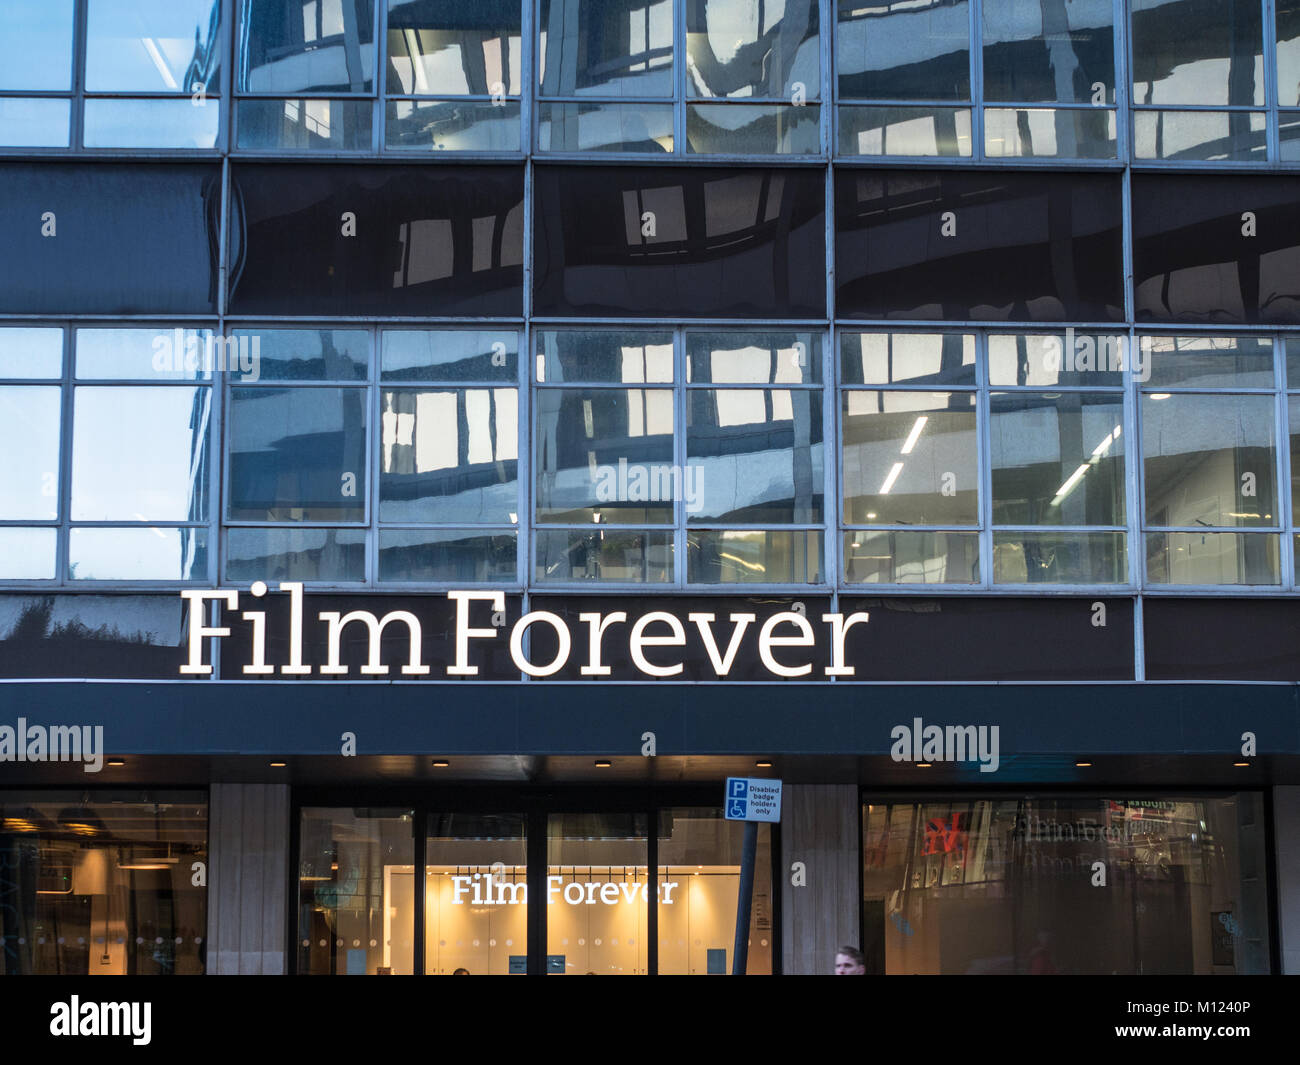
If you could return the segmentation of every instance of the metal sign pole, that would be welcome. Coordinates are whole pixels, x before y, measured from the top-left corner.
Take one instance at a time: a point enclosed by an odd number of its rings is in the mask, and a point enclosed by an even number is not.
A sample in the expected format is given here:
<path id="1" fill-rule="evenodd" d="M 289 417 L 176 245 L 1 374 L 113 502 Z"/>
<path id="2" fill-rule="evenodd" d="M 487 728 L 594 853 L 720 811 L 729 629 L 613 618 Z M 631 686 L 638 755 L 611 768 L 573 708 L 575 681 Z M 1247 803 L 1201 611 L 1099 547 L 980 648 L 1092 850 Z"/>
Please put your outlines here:
<path id="1" fill-rule="evenodd" d="M 740 875 L 735 934 L 733 949 L 733 962 L 732 975 L 746 975 L 749 933 L 751 920 L 753 885 L 756 860 L 758 823 L 754 821 L 746 821 L 744 829 L 743 853 Z"/>

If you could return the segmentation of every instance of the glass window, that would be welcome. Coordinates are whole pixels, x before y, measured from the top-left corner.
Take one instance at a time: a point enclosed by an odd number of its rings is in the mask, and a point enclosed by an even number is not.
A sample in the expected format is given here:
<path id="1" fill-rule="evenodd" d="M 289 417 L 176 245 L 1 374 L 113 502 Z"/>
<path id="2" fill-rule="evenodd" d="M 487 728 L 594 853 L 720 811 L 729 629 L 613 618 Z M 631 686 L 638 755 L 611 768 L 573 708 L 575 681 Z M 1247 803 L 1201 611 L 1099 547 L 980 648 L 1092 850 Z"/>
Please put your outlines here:
<path id="1" fill-rule="evenodd" d="M 375 0 L 242 0 L 237 37 L 239 44 L 238 91 L 271 94 L 322 93 L 372 93 L 374 84 L 375 56 Z"/>
<path id="2" fill-rule="evenodd" d="M 0 580 L 48 580 L 56 577 L 57 530 L 53 528 L 31 528 L 7 526 L 0 528 Z"/>
<path id="3" fill-rule="evenodd" d="M 693 584 L 815 584 L 824 582 L 823 533 L 819 530 L 781 529 L 692 529 L 687 534 L 688 565 L 687 580 Z"/>
<path id="4" fill-rule="evenodd" d="M 517 567 L 518 533 L 512 530 L 456 529 L 398 529 L 384 528 L 379 530 L 379 581 L 441 582 L 487 584 L 514 584 L 518 580 Z"/>
<path id="5" fill-rule="evenodd" d="M 986 108 L 984 112 L 985 130 L 985 154 L 987 158 L 1081 158 L 1114 159 L 1118 155 L 1115 111 L 1089 108 Z"/>
<path id="6" fill-rule="evenodd" d="M 0 379 L 57 379 L 61 376 L 63 339 L 63 331 L 56 327 L 15 327 L 0 327 Z"/>
<path id="7" fill-rule="evenodd" d="M 297 973 L 316 975 L 411 975 L 415 971 L 414 916 L 415 912 L 414 815 L 412 811 L 363 808 L 347 809 L 306 807 L 301 810 L 297 880 Z"/>
<path id="8" fill-rule="evenodd" d="M 584 100 L 571 102 L 540 102 L 537 106 L 539 115 L 537 148 L 542 151 L 565 152 L 607 152 L 657 154 L 671 153 L 674 148 L 674 114 L 672 104 L 634 103 L 627 104 Z"/>
<path id="9" fill-rule="evenodd" d="M 180 93 L 188 95 L 203 88 L 211 95 L 219 94 L 218 77 L 220 0 L 88 0 L 88 23 L 86 49 L 86 90 L 92 92 L 125 92 Z"/>
<path id="10" fill-rule="evenodd" d="M 875 106 L 842 104 L 837 108 L 838 152 L 847 156 L 971 157 L 972 152 L 970 109 L 923 105 L 915 106 Z"/>
<path id="11" fill-rule="evenodd" d="M 612 583 L 665 584 L 674 580 L 674 533 L 670 530 L 633 531 L 589 525 L 585 530 L 539 529 L 534 533 L 535 553 L 534 580 L 540 584 L 596 581 Z"/>
<path id="12" fill-rule="evenodd" d="M 993 582 L 999 584 L 1119 584 L 1128 582 L 1126 533 L 1120 532 L 997 530 L 993 531 Z"/>
<path id="13" fill-rule="evenodd" d="M 165 528 L 136 526 L 125 528 L 91 527 L 72 528 L 69 535 L 68 577 L 74 580 L 163 581 L 174 583 L 208 579 L 208 529 L 200 527 Z"/>
<path id="14" fill-rule="evenodd" d="M 215 103 L 196 106 L 189 100 L 161 99 L 92 99 L 86 99 L 84 111 L 84 146 L 90 148 L 155 148 L 210 149 L 216 147 L 219 125 L 219 106 Z"/>
<path id="15" fill-rule="evenodd" d="M 1189 0 L 1132 0 L 1133 104 L 1148 104 L 1258 106 L 1264 103 L 1262 19 L 1260 0 L 1221 0 L 1209 5 Z"/>
<path id="16" fill-rule="evenodd" d="M 1283 107 L 1292 107 L 1300 105 L 1300 2 L 1296 0 L 1275 0 L 1276 20 L 1276 43 L 1278 104 Z"/>
<path id="17" fill-rule="evenodd" d="M 3 31 L 3 58 L 0 62 L 0 90 L 67 90 L 71 89 L 74 0 L 8 0 L 1 15 Z"/>
<path id="18" fill-rule="evenodd" d="M 840 99 L 917 100 L 970 100 L 970 15 L 967 0 L 878 0 L 865 4 L 858 0 L 837 0 L 836 60 Z"/>
<path id="19" fill-rule="evenodd" d="M 364 580 L 366 575 L 366 531 L 358 529 L 300 528 L 258 528 L 236 527 L 225 530 L 226 558 L 225 576 L 228 581 L 290 581 L 351 582 Z"/>
<path id="20" fill-rule="evenodd" d="M 820 62 L 818 32 L 818 5 L 816 0 L 795 0 L 770 6 L 750 0 L 687 0 L 686 14 L 687 26 L 687 94 L 704 97 L 771 97 L 788 99 L 797 92 L 807 99 L 815 99 L 820 93 Z"/>
<path id="21" fill-rule="evenodd" d="M 841 375 L 844 384 L 883 384 L 973 386 L 976 382 L 975 359 L 975 338 L 972 334 L 910 333 L 877 333 L 842 331 L 840 337 Z"/>
<path id="22" fill-rule="evenodd" d="M 816 155 L 821 149 L 819 108 L 785 104 L 726 103 L 722 104 L 690 104 L 686 110 L 687 151 L 693 154 L 801 155 Z"/>
<path id="23" fill-rule="evenodd" d="M 983 0 L 983 64 L 985 100 L 1017 102 L 1113 103 L 1115 86 L 1112 0 L 1073 0 L 1069 3 L 1026 4 L 1021 0 Z"/>
<path id="24" fill-rule="evenodd" d="M 864 950 L 868 974 L 1084 974 L 1268 973 L 1270 932 L 1264 880 L 1256 874 L 1264 862 L 1263 807 L 1259 794 L 1244 792 L 1220 796 L 1172 795 L 1142 799 L 1099 796 L 1021 796 L 1005 799 L 929 799 L 919 802 L 868 802 L 863 811 Z M 1090 873 L 1098 860 L 1107 866 L 1109 881 L 1104 893 L 1091 886 Z"/>
<path id="25" fill-rule="evenodd" d="M 661 97 L 672 96 L 673 6 L 670 0 L 604 0 L 596 4 L 573 0 L 541 0 L 539 12 L 539 41 L 537 58 L 542 96 Z"/>
<path id="26" fill-rule="evenodd" d="M 977 584 L 981 581 L 978 534 L 972 533 L 893 530 L 883 531 L 855 530 L 843 533 L 844 581 L 852 584 Z"/>
<path id="27" fill-rule="evenodd" d="M 1135 346 L 1125 334 L 1095 334 L 1077 331 L 1071 326 L 1062 334 L 994 334 L 986 337 L 989 383 L 994 386 L 1064 386 L 1121 387 L 1125 370 L 1132 369 L 1137 380 L 1146 381 L 1151 371 L 1147 343 Z"/>
<path id="28" fill-rule="evenodd" d="M 521 6 L 518 0 L 469 0 L 450 7 L 439 0 L 388 0 L 387 44 L 387 92 L 393 95 L 478 95 L 517 96 L 521 90 L 520 63 Z"/>
<path id="29" fill-rule="evenodd" d="M 1259 533 L 1242 534 L 1222 532 L 1150 532 L 1146 534 L 1147 582 L 1153 585 L 1208 585 L 1275 586 L 1280 584 L 1279 566 L 1280 540 L 1278 536 Z"/>
<path id="30" fill-rule="evenodd" d="M 1134 112 L 1134 157 L 1139 160 L 1208 161 L 1265 161 L 1267 149 L 1265 113 L 1240 111 L 1152 110 Z"/>
<path id="31" fill-rule="evenodd" d="M 61 390 L 58 386 L 0 385 L 0 451 L 5 457 L 0 466 L 0 520 L 51 520 L 58 517 L 59 483 L 59 450 L 61 415 Z"/>
<path id="32" fill-rule="evenodd" d="M 177 327 L 84 327 L 76 329 L 75 371 L 77 378 L 83 380 L 145 380 L 200 381 L 210 379 L 214 370 L 226 367 L 218 366 L 219 354 L 212 330 Z"/>
<path id="33" fill-rule="evenodd" d="M 517 381 L 519 335 L 514 329 L 385 330 L 382 335 L 381 379 L 388 382 L 426 381 L 455 382 L 459 381 L 512 382 Z"/>
<path id="34" fill-rule="evenodd" d="M 1176 336 L 1148 334 L 1140 337 L 1140 351 L 1145 356 L 1146 372 L 1138 378 L 1150 387 L 1221 389 L 1225 388 L 1270 389 L 1274 387 L 1273 340 L 1266 336 Z"/>
<path id="35" fill-rule="evenodd" d="M 0 792 L 0 844 L 8 872 L 0 881 L 0 974 L 73 975 L 201 975 L 206 969 L 207 890 L 193 885 L 193 863 L 207 863 L 207 803 L 204 793 L 130 793 L 98 791 L 83 792 Z M 90 726 L 72 725 L 71 749 L 85 759 L 92 749 L 103 759 L 102 737 L 95 739 Z"/>
<path id="36" fill-rule="evenodd" d="M 251 383 L 255 381 L 364 381 L 368 379 L 370 360 L 370 332 L 363 329 L 269 329 L 258 327 L 232 330 L 228 346 L 228 366 L 243 369 L 242 380 Z"/>
<path id="37" fill-rule="evenodd" d="M 571 381 L 601 383 L 671 383 L 674 378 L 674 354 L 672 334 L 668 332 L 588 330 L 541 330 L 537 335 L 537 381 L 555 384 Z"/>
<path id="38" fill-rule="evenodd" d="M 237 126 L 236 147 L 242 150 L 289 151 L 293 150 L 348 151 L 367 152 L 371 149 L 374 109 L 368 100 L 301 98 L 284 99 L 243 99 L 236 102 Z"/>
<path id="39" fill-rule="evenodd" d="M 38 147 L 66 148 L 69 144 L 71 101 L 66 98 L 47 99 L 24 97 L 0 98 L 0 145 L 19 148 Z"/>

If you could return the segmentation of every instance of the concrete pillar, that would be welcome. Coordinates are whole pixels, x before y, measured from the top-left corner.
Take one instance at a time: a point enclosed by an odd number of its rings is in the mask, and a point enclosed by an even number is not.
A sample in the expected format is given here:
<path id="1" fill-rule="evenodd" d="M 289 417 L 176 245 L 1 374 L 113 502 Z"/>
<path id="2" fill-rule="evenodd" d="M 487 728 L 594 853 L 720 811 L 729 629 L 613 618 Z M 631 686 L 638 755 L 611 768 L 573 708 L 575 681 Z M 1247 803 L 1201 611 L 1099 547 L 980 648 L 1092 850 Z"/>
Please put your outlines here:
<path id="1" fill-rule="evenodd" d="M 860 797 L 855 785 L 795 785 L 784 787 L 781 840 L 783 971 L 787 974 L 833 974 L 836 949 L 843 944 L 860 946 Z M 801 887 L 791 885 L 792 864 L 803 862 L 806 885 Z"/>
<path id="2" fill-rule="evenodd" d="M 1276 860 L 1278 927 L 1276 931 L 1280 941 L 1282 974 L 1300 975 L 1300 786 L 1280 786 L 1273 789 L 1274 843 Z"/>
<path id="3" fill-rule="evenodd" d="M 220 783 L 211 785 L 209 819 L 207 974 L 285 974 L 289 911 L 286 896 L 289 886 L 290 806 L 288 785 Z"/>

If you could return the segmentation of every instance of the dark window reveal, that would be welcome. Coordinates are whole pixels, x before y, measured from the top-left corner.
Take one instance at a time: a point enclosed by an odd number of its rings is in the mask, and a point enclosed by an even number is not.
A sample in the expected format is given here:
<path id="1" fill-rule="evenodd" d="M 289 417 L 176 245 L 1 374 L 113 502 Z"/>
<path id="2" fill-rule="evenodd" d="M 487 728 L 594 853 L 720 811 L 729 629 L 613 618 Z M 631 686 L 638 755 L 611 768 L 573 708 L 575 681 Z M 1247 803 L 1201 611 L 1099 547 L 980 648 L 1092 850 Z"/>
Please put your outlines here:
<path id="1" fill-rule="evenodd" d="M 1289 177 L 1259 177 L 1134 174 L 1132 178 L 1135 308 L 1137 321 L 1255 323 L 1300 322 L 1300 180 Z"/>
<path id="2" fill-rule="evenodd" d="M 1106 174 L 1070 174 L 852 170 L 836 175 L 837 317 L 1017 321 L 1120 321 L 1123 316 L 1120 178 Z"/>
<path id="3" fill-rule="evenodd" d="M 310 314 L 519 315 L 522 310 L 523 169 L 516 167 L 419 167 L 288 165 L 253 165 L 234 168 L 230 308 L 233 313 Z"/>
<path id="4" fill-rule="evenodd" d="M 763 168 L 727 169 L 573 168 L 537 167 L 535 179 L 535 312 L 540 315 L 776 317 L 813 318 L 825 315 L 824 180 L 822 171 Z"/>
<path id="5" fill-rule="evenodd" d="M 0 312 L 114 314 L 213 313 L 216 309 L 217 238 L 220 201 L 220 169 L 212 164 L 93 164 L 0 163 L 0 231 L 5 235 L 0 260 Z"/>

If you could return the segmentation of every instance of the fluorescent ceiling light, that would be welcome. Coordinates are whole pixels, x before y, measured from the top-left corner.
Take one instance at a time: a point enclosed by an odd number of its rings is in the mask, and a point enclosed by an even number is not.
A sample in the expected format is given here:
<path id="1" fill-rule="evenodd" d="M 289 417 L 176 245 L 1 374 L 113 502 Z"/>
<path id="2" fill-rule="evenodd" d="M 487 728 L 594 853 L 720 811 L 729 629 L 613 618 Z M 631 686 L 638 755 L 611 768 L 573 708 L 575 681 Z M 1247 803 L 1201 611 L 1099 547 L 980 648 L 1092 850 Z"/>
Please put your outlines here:
<path id="1" fill-rule="evenodd" d="M 928 421 L 928 416 L 919 416 L 916 420 L 901 450 L 901 454 L 905 455 L 910 454 L 918 439 L 920 434 Z"/>
<path id="2" fill-rule="evenodd" d="M 167 87 L 174 91 L 179 89 L 178 85 L 167 66 L 166 62 L 153 38 L 146 37 L 141 39 L 142 43 Z"/>
<path id="3" fill-rule="evenodd" d="M 903 468 L 904 464 L 901 461 L 894 464 L 881 487 L 878 494 L 888 494 Z"/>

